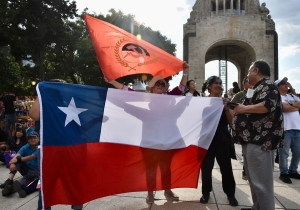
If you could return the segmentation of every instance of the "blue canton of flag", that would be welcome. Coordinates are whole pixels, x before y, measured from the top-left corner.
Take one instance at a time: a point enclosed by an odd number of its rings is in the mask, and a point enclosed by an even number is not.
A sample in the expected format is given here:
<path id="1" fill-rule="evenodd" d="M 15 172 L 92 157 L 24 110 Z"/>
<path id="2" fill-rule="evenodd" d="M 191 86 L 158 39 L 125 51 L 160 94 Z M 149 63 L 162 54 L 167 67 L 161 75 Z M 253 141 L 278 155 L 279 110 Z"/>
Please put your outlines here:
<path id="1" fill-rule="evenodd" d="M 99 142 L 99 138 L 101 130 L 101 126 L 103 118 L 103 114 L 106 98 L 107 88 L 96 87 L 80 85 L 74 85 L 63 83 L 40 82 L 39 85 L 39 91 L 42 98 L 42 104 L 43 108 L 41 114 L 43 122 L 41 129 L 43 133 L 43 145 L 48 146 L 68 146 L 92 142 Z"/>

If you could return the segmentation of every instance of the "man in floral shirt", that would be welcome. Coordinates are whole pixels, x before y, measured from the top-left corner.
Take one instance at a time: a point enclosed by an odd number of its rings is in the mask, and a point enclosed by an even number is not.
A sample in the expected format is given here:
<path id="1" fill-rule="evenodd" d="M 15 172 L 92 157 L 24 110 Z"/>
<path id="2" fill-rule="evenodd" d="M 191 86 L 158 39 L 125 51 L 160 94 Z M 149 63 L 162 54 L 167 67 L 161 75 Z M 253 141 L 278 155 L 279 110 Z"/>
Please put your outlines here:
<path id="1" fill-rule="evenodd" d="M 244 164 L 250 185 L 253 203 L 253 207 L 248 209 L 256 210 L 260 209 L 267 210 L 275 210 L 274 189 L 273 178 L 274 158 L 277 147 L 282 147 L 283 141 L 283 109 L 280 94 L 276 85 L 269 79 L 270 75 L 270 67 L 265 61 L 256 61 L 249 67 L 248 75 L 249 83 L 254 86 L 253 90 L 249 89 L 243 103 L 236 106 L 234 110 L 235 114 L 233 121 L 233 129 L 232 134 L 234 141 L 242 144 L 242 148 L 244 153 Z"/>

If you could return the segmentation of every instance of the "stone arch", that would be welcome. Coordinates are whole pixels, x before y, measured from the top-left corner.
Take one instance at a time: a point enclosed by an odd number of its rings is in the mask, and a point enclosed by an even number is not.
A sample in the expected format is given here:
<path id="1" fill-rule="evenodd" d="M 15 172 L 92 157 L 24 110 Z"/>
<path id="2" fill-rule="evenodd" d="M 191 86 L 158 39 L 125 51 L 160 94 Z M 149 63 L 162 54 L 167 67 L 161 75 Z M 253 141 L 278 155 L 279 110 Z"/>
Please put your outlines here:
<path id="1" fill-rule="evenodd" d="M 255 48 L 251 44 L 244 40 L 228 39 L 222 39 L 215 41 L 208 46 L 206 50 L 204 50 L 205 54 L 205 64 L 211 61 L 215 60 L 219 60 L 219 47 L 222 46 L 227 46 L 227 60 L 234 64 L 236 67 L 238 71 L 238 82 L 241 88 L 242 86 L 242 81 L 243 79 L 247 74 L 248 69 L 252 62 L 256 60 L 256 52 Z"/>
<path id="2" fill-rule="evenodd" d="M 188 62 L 190 66 L 189 75 L 190 78 L 195 78 L 197 83 L 202 83 L 205 79 L 205 74 L 204 69 L 207 62 L 213 60 L 219 60 L 218 46 L 227 46 L 234 50 L 229 51 L 227 59 L 237 66 L 239 74 L 239 79 L 240 84 L 252 62 L 258 59 L 263 59 L 270 65 L 271 71 L 271 79 L 276 80 L 278 77 L 278 36 L 275 28 L 275 24 L 270 16 L 266 19 L 258 0 L 196 0 L 192 13 L 186 24 L 183 25 L 184 33 L 184 55 L 183 53 L 184 60 Z M 215 3 L 218 10 L 213 8 L 211 3 Z M 225 3 L 230 1 L 230 5 Z M 219 66 L 219 71 L 223 70 Z"/>

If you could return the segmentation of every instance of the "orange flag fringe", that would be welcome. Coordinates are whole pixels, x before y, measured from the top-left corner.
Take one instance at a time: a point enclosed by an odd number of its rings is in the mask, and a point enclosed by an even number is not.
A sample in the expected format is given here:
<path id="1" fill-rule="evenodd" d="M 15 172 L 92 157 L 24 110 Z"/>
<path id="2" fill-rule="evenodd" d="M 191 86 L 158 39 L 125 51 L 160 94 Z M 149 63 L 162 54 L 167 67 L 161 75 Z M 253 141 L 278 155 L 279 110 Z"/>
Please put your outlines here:
<path id="1" fill-rule="evenodd" d="M 184 65 L 183 61 L 153 45 L 145 41 L 136 39 L 137 37 L 113 25 L 106 22 L 87 15 L 83 15 L 85 20 L 94 46 L 99 64 L 105 77 L 109 80 L 113 80 L 128 75 L 145 73 L 155 76 L 161 75 L 164 78 L 175 74 L 182 70 Z"/>

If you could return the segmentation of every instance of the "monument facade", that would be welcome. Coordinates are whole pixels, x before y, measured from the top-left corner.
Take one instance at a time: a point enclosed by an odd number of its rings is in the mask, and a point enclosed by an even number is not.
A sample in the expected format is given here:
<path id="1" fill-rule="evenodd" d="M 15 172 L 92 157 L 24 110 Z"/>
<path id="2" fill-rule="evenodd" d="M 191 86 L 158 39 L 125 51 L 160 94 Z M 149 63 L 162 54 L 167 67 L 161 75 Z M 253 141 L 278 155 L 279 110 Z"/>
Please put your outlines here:
<path id="1" fill-rule="evenodd" d="M 265 3 L 260 4 L 259 0 L 197 0 L 190 14 L 190 17 L 184 25 L 184 60 L 188 62 L 190 66 L 189 75 L 189 79 L 194 79 L 198 84 L 202 84 L 205 79 L 205 64 L 211 61 L 219 60 L 219 72 L 224 84 L 227 80 L 227 76 L 231 76 L 229 71 L 227 75 L 227 62 L 228 61 L 232 62 L 238 70 L 238 79 L 240 87 L 242 87 L 241 83 L 243 79 L 247 74 L 248 69 L 252 62 L 261 58 L 270 64 L 271 70 L 271 79 L 278 79 L 278 37 L 275 28 L 275 24 L 270 15 L 270 12 Z"/>

